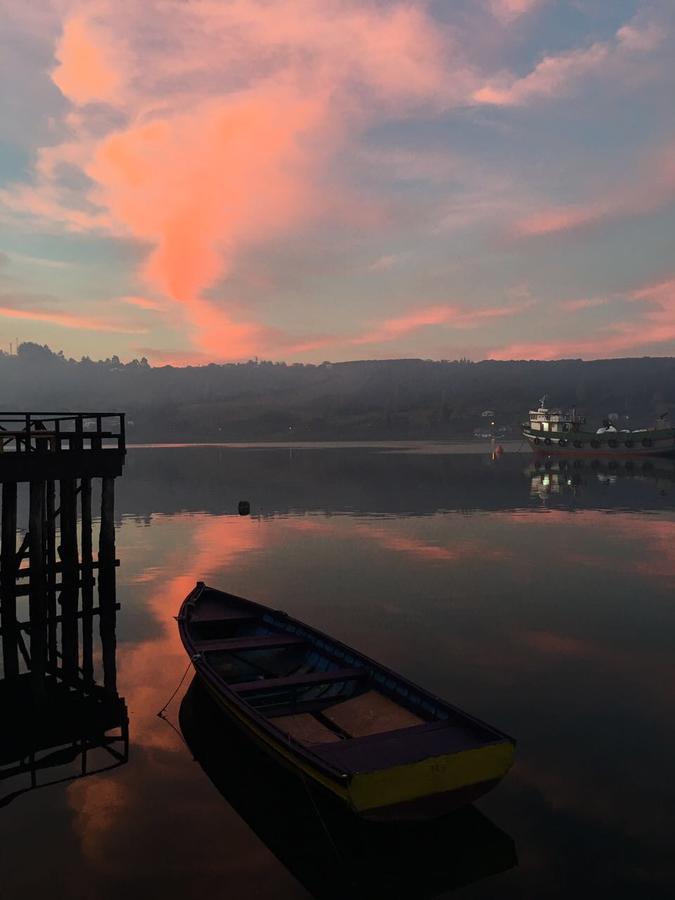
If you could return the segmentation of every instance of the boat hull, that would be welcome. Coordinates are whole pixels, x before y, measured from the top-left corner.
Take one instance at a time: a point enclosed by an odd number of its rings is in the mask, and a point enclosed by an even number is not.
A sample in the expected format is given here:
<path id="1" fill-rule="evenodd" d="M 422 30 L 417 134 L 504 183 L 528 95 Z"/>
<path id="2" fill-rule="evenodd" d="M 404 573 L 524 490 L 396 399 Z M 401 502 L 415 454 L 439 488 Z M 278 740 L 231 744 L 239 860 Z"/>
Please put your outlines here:
<path id="1" fill-rule="evenodd" d="M 190 752 L 215 788 L 258 837 L 304 887 L 311 897 L 333 900 L 349 898 L 410 897 L 427 900 L 511 868 L 518 862 L 513 841 L 471 805 L 447 817 L 427 823 L 375 825 L 351 815 L 348 809 L 324 791 L 314 790 L 307 782 L 280 765 L 231 723 L 214 705 L 195 678 L 182 701 L 177 719 Z M 229 884 L 229 894 L 238 892 Z"/>
<path id="2" fill-rule="evenodd" d="M 438 791 L 438 778 L 433 775 L 438 769 L 448 765 L 449 758 L 432 758 L 414 771 L 399 771 L 387 777 L 388 785 L 382 786 L 381 779 L 382 773 L 370 773 L 348 783 L 328 778 L 318 769 L 308 764 L 287 745 L 275 741 L 252 721 L 241 715 L 206 678 L 195 669 L 201 684 L 221 710 L 239 729 L 247 737 L 279 764 L 304 778 L 310 779 L 313 787 L 326 791 L 361 818 L 374 822 L 420 822 L 442 817 L 472 803 L 497 786 L 513 763 L 513 748 L 494 748 L 481 767 L 492 776 L 469 785 L 461 784 L 449 790 Z M 404 800 L 400 799 L 402 793 L 413 794 L 420 790 L 420 782 L 425 780 L 432 789 L 430 793 Z M 481 763 L 473 759 L 466 759 L 462 768 L 477 771 Z M 462 777 L 461 772 L 456 772 L 455 780 Z M 453 767 L 457 766 L 457 760 L 452 760 Z"/>
<path id="3" fill-rule="evenodd" d="M 302 636 L 334 653 L 349 654 L 350 662 L 369 670 L 369 678 L 381 681 L 394 679 L 411 694 L 419 693 L 427 703 L 440 704 L 453 715 L 463 715 L 468 725 L 488 730 L 489 738 L 478 745 L 450 746 L 444 736 L 445 722 L 419 725 L 404 731 L 398 730 L 353 741 L 357 755 L 345 759 L 343 742 L 333 745 L 323 743 L 306 745 L 285 733 L 238 696 L 213 669 L 203 653 L 195 652 L 195 644 L 190 640 L 187 607 L 189 596 L 178 617 L 180 633 L 199 679 L 217 705 L 235 725 L 277 761 L 321 789 L 329 792 L 353 812 L 364 818 L 377 821 L 418 821 L 438 817 L 471 802 L 496 785 L 513 764 L 514 740 L 460 711 L 329 637 L 282 614 L 237 598 L 232 598 L 265 612 L 267 622 L 272 622 L 280 629 L 302 629 Z M 400 755 L 401 741 L 406 745 L 406 753 Z"/>
<path id="4" fill-rule="evenodd" d="M 628 459 L 651 457 L 675 457 L 675 429 L 658 429 L 641 432 L 605 432 L 600 434 L 588 432 L 571 432 L 560 434 L 548 434 L 544 436 L 525 427 L 522 433 L 535 453 L 559 456 L 590 456 L 602 458 L 618 457 Z"/>

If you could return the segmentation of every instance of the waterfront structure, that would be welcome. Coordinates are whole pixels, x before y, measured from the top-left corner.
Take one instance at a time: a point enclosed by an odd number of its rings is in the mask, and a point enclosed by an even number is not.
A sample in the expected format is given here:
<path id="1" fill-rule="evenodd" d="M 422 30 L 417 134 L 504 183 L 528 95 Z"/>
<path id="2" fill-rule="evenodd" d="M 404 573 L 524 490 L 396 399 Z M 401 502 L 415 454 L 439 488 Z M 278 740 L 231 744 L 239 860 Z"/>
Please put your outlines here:
<path id="1" fill-rule="evenodd" d="M 114 485 L 123 468 L 126 450 L 123 413 L 0 413 L 0 479 L 1 503 L 0 562 L 0 722 L 0 781 L 23 774 L 29 778 L 29 789 L 39 786 L 39 772 L 74 754 L 82 759 L 81 774 L 87 774 L 87 751 L 101 745 L 110 751 L 111 766 L 125 762 L 128 749 L 128 724 L 126 706 L 117 693 L 115 657 L 116 647 L 116 568 L 114 510 Z M 94 539 L 94 497 L 100 500 L 97 554 Z M 94 620 L 98 620 L 98 640 L 94 635 Z"/>

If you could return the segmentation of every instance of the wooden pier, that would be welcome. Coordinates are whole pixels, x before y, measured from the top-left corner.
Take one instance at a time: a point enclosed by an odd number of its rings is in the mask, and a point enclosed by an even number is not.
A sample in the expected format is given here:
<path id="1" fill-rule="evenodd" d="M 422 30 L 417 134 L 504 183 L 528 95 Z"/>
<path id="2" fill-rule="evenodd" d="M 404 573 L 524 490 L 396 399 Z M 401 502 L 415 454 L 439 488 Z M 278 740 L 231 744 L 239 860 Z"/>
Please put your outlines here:
<path id="1" fill-rule="evenodd" d="M 124 413 L 0 413 L 0 479 L 1 501 L 0 559 L 0 780 L 26 771 L 36 787 L 37 756 L 69 739 L 82 755 L 85 770 L 87 750 L 94 746 L 112 746 L 106 734 L 113 727 L 121 728 L 122 751 L 110 751 L 117 764 L 126 759 L 128 737 L 126 708 L 116 689 L 116 566 L 114 514 L 115 478 L 122 474 L 126 450 Z M 94 499 L 99 502 L 99 514 L 94 516 Z M 99 524 L 97 541 L 93 532 L 96 520 Z M 98 620 L 98 636 L 94 635 L 94 620 Z"/>

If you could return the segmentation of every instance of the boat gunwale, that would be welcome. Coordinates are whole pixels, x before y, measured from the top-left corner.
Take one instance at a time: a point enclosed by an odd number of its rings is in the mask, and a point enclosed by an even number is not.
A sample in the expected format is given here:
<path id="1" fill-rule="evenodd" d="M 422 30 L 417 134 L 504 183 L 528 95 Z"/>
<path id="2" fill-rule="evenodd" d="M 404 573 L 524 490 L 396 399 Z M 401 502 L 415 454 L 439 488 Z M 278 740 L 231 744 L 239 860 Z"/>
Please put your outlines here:
<path id="1" fill-rule="evenodd" d="M 182 603 L 177 618 L 181 639 L 197 673 L 208 680 L 225 697 L 229 704 L 237 708 L 245 720 L 249 719 L 257 728 L 268 734 L 276 744 L 291 750 L 325 775 L 343 784 L 358 773 L 346 771 L 333 765 L 325 758 L 274 725 L 274 721 L 261 713 L 234 690 L 203 656 L 201 651 L 195 649 L 195 645 L 189 633 L 187 611 L 188 604 L 196 602 L 204 591 L 209 591 L 257 610 L 261 618 L 267 614 L 282 620 L 277 624 L 288 623 L 309 632 L 310 636 L 327 642 L 333 646 L 354 655 L 365 668 L 378 671 L 456 715 L 494 736 L 494 740 L 487 740 L 470 749 L 475 749 L 509 743 L 515 748 L 516 740 L 508 734 L 453 705 L 351 647 L 307 624 L 290 616 L 283 610 L 275 609 L 218 589 L 208 587 L 204 582 L 198 582 Z M 351 738 L 350 742 L 363 742 L 376 747 L 377 739 L 410 729 L 393 729 L 380 735 L 370 735 L 359 738 Z M 431 731 L 450 727 L 448 720 L 432 720 L 419 727 Z M 448 752 L 439 755 L 446 756 L 454 755 Z M 275 679 L 270 679 L 271 688 Z"/>

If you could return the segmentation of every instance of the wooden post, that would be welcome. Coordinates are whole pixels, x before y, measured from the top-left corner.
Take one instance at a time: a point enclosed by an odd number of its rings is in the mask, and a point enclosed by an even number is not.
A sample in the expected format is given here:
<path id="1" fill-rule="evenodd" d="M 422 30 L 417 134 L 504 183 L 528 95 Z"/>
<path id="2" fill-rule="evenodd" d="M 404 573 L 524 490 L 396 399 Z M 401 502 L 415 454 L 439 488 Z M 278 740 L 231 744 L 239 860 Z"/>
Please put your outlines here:
<path id="1" fill-rule="evenodd" d="M 46 517 L 45 538 L 46 542 L 47 612 L 48 616 L 47 639 L 47 658 L 49 667 L 54 670 L 58 664 L 57 653 L 57 629 L 56 618 L 57 614 L 56 593 L 56 523 L 55 494 L 55 482 L 51 480 L 46 483 Z"/>
<path id="2" fill-rule="evenodd" d="M 60 536 L 61 542 L 60 551 L 62 563 L 62 587 L 60 600 L 62 616 L 61 631 L 64 680 L 73 684 L 78 680 L 78 623 L 77 618 L 79 583 L 79 568 L 77 540 L 77 520 L 76 485 L 74 479 L 61 479 L 60 484 Z"/>
<path id="3" fill-rule="evenodd" d="M 95 421 L 96 433 L 96 437 L 92 439 L 92 449 L 98 450 L 102 449 L 102 440 L 101 436 L 102 428 L 102 417 L 98 414 Z"/>
<path id="4" fill-rule="evenodd" d="M 114 696 L 116 692 L 116 671 L 115 662 L 116 642 L 115 627 L 116 623 L 115 546 L 114 507 L 114 477 L 102 477 L 101 514 L 99 541 L 99 600 L 100 614 L 99 623 L 102 649 L 104 688 L 108 696 Z"/>
<path id="5" fill-rule="evenodd" d="M 30 567 L 29 590 L 30 644 L 31 670 L 34 683 L 34 695 L 39 698 L 44 694 L 47 644 L 46 636 L 46 593 L 45 570 L 44 537 L 45 499 L 45 481 L 31 481 L 29 491 L 29 555 Z"/>
<path id="6" fill-rule="evenodd" d="M 3 664 L 5 678 L 17 676 L 19 671 L 16 621 L 16 565 L 17 495 L 17 482 L 3 482 L 2 487 L 2 522 L 0 542 L 0 612 L 3 632 L 2 639 Z"/>
<path id="7" fill-rule="evenodd" d="M 76 435 L 74 444 L 74 448 L 81 451 L 83 448 L 83 421 L 82 417 L 78 415 L 75 420 L 74 426 Z"/>
<path id="8" fill-rule="evenodd" d="M 81 546 L 82 568 L 82 667 L 85 686 L 90 689 L 94 682 L 93 659 L 93 584 L 92 517 L 91 501 L 92 497 L 92 484 L 90 478 L 82 478 L 80 494 L 81 512 Z"/>

